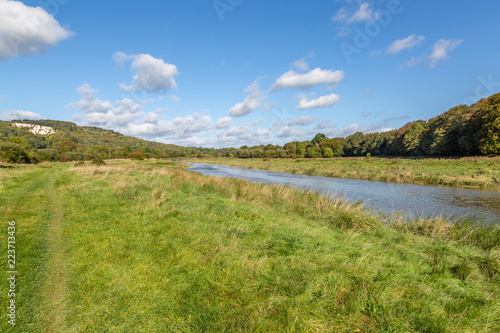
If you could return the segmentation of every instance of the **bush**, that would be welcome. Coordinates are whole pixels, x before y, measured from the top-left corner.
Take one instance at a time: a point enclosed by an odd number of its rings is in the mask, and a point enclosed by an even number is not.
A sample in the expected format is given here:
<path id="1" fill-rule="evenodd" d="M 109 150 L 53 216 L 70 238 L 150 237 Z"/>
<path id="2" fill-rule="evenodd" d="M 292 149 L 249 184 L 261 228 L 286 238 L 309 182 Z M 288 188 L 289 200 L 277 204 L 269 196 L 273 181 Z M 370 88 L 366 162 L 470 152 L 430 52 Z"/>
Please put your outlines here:
<path id="1" fill-rule="evenodd" d="M 49 148 L 47 149 L 42 149 L 37 151 L 37 155 L 39 160 L 42 161 L 47 161 L 52 162 L 59 161 L 60 159 L 60 151 L 56 149 L 53 149 Z"/>
<path id="2" fill-rule="evenodd" d="M 30 163 L 31 160 L 29 154 L 23 146 L 19 144 L 15 143 L 6 142 L 4 143 L 0 143 L 0 159 L 8 163 Z"/>
<path id="3" fill-rule="evenodd" d="M 97 166 L 101 166 L 105 165 L 105 163 L 103 159 L 99 157 L 95 157 L 92 161 L 92 164 Z"/>
<path id="4" fill-rule="evenodd" d="M 80 161 L 74 164 L 76 165 L 73 166 L 77 167 L 81 167 L 87 165 L 82 161 Z"/>
<path id="5" fill-rule="evenodd" d="M 137 152 L 133 153 L 131 153 L 127 156 L 131 159 L 136 160 L 143 160 L 147 157 L 142 153 Z"/>

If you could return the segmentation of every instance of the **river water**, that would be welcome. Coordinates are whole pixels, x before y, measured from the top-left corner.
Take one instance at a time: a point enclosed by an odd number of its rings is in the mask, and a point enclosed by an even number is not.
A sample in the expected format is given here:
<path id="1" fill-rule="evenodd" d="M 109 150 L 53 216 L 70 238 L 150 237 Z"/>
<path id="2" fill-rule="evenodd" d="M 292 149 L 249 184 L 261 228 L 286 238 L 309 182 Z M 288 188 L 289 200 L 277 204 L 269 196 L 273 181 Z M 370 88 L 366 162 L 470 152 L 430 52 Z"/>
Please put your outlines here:
<path id="1" fill-rule="evenodd" d="M 364 202 L 366 207 L 388 214 L 401 211 L 406 215 L 431 217 L 441 215 L 453 218 L 459 218 L 470 216 L 477 220 L 481 220 L 486 223 L 500 223 L 500 192 L 483 191 L 445 187 L 425 186 L 389 183 L 369 181 L 298 175 L 285 173 L 246 169 L 220 165 L 190 163 L 191 167 L 188 170 L 212 176 L 241 178 L 260 183 L 264 182 L 295 186 L 301 189 L 312 190 L 327 194 L 338 195 L 350 202 Z"/>

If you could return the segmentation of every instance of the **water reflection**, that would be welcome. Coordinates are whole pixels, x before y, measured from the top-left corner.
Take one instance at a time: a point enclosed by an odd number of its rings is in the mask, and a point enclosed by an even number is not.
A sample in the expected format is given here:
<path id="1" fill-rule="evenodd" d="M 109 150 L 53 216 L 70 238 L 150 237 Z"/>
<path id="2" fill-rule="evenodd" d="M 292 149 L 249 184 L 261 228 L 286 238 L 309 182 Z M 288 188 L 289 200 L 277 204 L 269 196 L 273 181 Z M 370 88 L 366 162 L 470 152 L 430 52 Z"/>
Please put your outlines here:
<path id="1" fill-rule="evenodd" d="M 187 170 L 198 172 L 207 175 L 241 178 L 257 182 L 265 182 L 296 186 L 303 189 L 319 191 L 323 193 L 340 195 L 347 200 L 353 202 L 363 201 L 367 207 L 371 207 L 385 213 L 390 213 L 396 211 L 402 211 L 413 216 L 422 215 L 427 217 L 441 215 L 454 217 L 473 216 L 487 223 L 500 223 L 500 192 L 481 191 L 443 187 L 424 186 L 357 180 L 320 177 L 254 170 L 218 165 L 190 163 L 191 167 Z"/>

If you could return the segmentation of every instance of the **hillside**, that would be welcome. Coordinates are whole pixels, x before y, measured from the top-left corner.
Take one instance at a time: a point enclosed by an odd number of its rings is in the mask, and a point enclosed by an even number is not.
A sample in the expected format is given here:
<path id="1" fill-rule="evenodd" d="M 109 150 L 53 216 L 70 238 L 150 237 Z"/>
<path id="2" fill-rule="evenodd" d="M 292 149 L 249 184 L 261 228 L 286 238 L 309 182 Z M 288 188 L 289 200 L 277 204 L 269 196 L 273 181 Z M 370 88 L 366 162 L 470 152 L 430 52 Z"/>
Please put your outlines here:
<path id="1" fill-rule="evenodd" d="M 48 161 L 65 161 L 91 159 L 95 156 L 102 158 L 121 158 L 134 157 L 138 158 L 161 157 L 194 156 L 200 150 L 192 147 L 184 147 L 139 139 L 121 134 L 117 132 L 96 127 L 80 126 L 70 122 L 50 120 L 35 120 L 23 121 L 17 120 L 10 122 L 0 121 L 0 141 L 3 159 L 9 162 L 27 162 L 31 160 Z M 30 127 L 14 127 L 16 123 L 35 125 L 51 128 L 54 132 L 50 134 L 36 134 L 30 131 Z M 10 155 L 22 155 L 18 160 L 13 160 Z M 19 154 L 11 154 L 14 149 Z M 25 149 L 25 154 L 21 153 L 21 149 Z"/>
<path id="2" fill-rule="evenodd" d="M 311 141 L 289 142 L 282 146 L 272 144 L 249 147 L 212 149 L 206 148 L 185 147 L 144 140 L 124 135 L 114 131 L 95 127 L 81 126 L 68 122 L 51 120 L 23 121 L 18 120 L 10 122 L 0 121 L 0 159 L 7 162 L 20 163 L 27 163 L 31 161 L 64 161 L 89 160 L 95 158 L 127 158 L 174 157 L 199 156 L 251 158 L 325 158 L 345 156 L 414 156 L 437 157 L 495 155 L 500 154 L 500 93 L 483 99 L 472 105 L 459 105 L 427 121 L 421 120 L 410 122 L 399 129 L 387 132 L 365 134 L 358 132 L 345 138 L 329 138 L 319 132 Z M 29 131 L 36 126 L 41 126 L 35 131 Z"/>

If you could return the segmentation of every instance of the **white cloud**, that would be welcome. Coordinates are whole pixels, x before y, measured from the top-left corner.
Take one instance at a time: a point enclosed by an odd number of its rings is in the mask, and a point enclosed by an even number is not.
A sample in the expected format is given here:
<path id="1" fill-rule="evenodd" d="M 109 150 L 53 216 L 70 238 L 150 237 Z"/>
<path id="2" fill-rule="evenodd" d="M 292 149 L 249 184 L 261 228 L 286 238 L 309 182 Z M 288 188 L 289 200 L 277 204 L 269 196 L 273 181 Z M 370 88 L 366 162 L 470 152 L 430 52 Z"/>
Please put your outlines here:
<path id="1" fill-rule="evenodd" d="M 379 17 L 378 13 L 374 12 L 371 7 L 371 4 L 367 3 L 361 3 L 356 11 L 353 16 L 349 18 L 348 23 L 353 23 L 371 21 L 375 20 Z"/>
<path id="2" fill-rule="evenodd" d="M 409 68 L 412 67 L 422 62 L 423 60 L 423 58 L 421 57 L 412 57 L 409 62 L 405 65 Z M 405 66 L 403 66 L 403 70 L 404 68 Z"/>
<path id="3" fill-rule="evenodd" d="M 421 45 L 425 39 L 425 36 L 418 36 L 414 34 L 413 34 L 404 39 L 394 41 L 389 47 L 386 53 L 389 54 L 396 54 L 404 50 L 411 49 L 413 48 Z"/>
<path id="4" fill-rule="evenodd" d="M 231 146 L 234 147 L 238 147 L 244 145 L 252 146 L 254 145 L 269 144 L 271 141 L 271 131 L 268 129 L 256 128 L 258 129 L 253 130 L 248 126 L 241 126 L 239 127 L 234 127 L 217 133 L 217 138 L 213 142 L 214 146 L 225 147 Z"/>
<path id="5" fill-rule="evenodd" d="M 179 103 L 181 100 L 181 98 L 175 95 L 171 95 L 169 96 L 171 101 L 175 103 Z"/>
<path id="6" fill-rule="evenodd" d="M 232 124 L 232 118 L 230 117 L 225 117 L 221 118 L 216 122 L 215 127 L 219 129 L 228 128 L 230 128 Z"/>
<path id="7" fill-rule="evenodd" d="M 77 91 L 81 94 L 82 98 L 79 102 L 70 104 L 69 108 L 73 109 L 77 108 L 80 109 L 86 113 L 100 112 L 103 113 L 107 112 L 112 106 L 112 103 L 109 101 L 103 101 L 94 95 L 97 91 L 88 84 L 86 83 L 78 87 Z"/>
<path id="8" fill-rule="evenodd" d="M 88 84 L 86 83 L 78 88 L 78 91 L 82 96 L 81 100 L 75 103 L 72 103 L 67 106 L 70 109 L 81 109 L 84 113 L 84 118 L 88 125 L 99 126 L 107 128 L 119 128 L 135 121 L 139 117 L 143 115 L 141 111 L 144 105 L 135 103 L 132 99 L 127 98 L 120 100 L 114 105 L 109 101 L 100 100 L 95 94 L 97 91 Z"/>
<path id="9" fill-rule="evenodd" d="M 297 109 L 301 110 L 305 109 L 316 108 L 328 107 L 333 105 L 337 103 L 341 99 L 338 95 L 334 94 L 329 94 L 331 95 L 322 96 L 316 99 L 308 100 L 304 97 L 301 100 L 299 104 L 296 108 Z"/>
<path id="10" fill-rule="evenodd" d="M 134 60 L 134 56 L 131 56 L 124 53 L 124 52 L 119 51 L 114 53 L 113 55 L 113 59 L 117 65 L 121 68 L 123 68 L 125 63 L 129 61 Z"/>
<path id="11" fill-rule="evenodd" d="M 357 132 L 369 133 L 378 132 L 383 132 L 393 130 L 389 127 L 383 127 L 379 124 L 374 124 L 367 126 L 361 126 L 356 123 L 354 123 L 346 127 L 338 128 L 333 125 L 331 125 L 329 129 L 323 132 L 328 137 L 344 137 L 348 136 Z M 312 135 L 315 133 L 315 129 L 308 134 Z"/>
<path id="12" fill-rule="evenodd" d="M 260 118 L 256 120 L 251 123 L 250 126 L 255 126 L 259 124 L 264 122 L 264 118 Z"/>
<path id="13" fill-rule="evenodd" d="M 303 59 L 302 59 L 295 61 L 293 64 L 293 66 L 300 70 L 307 71 L 309 70 L 309 64 Z"/>
<path id="14" fill-rule="evenodd" d="M 336 15 L 332 17 L 332 20 L 335 21 L 342 22 L 346 22 L 349 20 L 350 16 L 348 9 L 346 7 L 342 7 L 336 14 Z"/>
<path id="15" fill-rule="evenodd" d="M 118 65 L 122 65 L 127 61 L 132 60 L 131 69 L 135 72 L 132 83 L 129 86 L 122 83 L 118 84 L 122 90 L 126 92 L 142 91 L 151 93 L 164 92 L 177 87 L 174 77 L 179 74 L 176 66 L 171 64 L 165 63 L 163 59 L 155 58 L 148 54 L 128 55 L 122 52 L 116 52 L 113 56 L 113 58 Z"/>
<path id="16" fill-rule="evenodd" d="M 150 112 L 144 117 L 143 122 L 145 123 L 154 124 L 158 123 L 163 116 L 164 112 L 167 111 L 167 108 L 160 108 Z"/>
<path id="17" fill-rule="evenodd" d="M 449 57 L 449 53 L 451 52 L 465 40 L 461 40 L 451 39 L 445 40 L 447 39 L 441 39 L 433 45 L 431 54 L 428 59 L 429 63 L 431 67 L 435 67 L 436 63 L 440 60 L 443 60 Z"/>
<path id="18" fill-rule="evenodd" d="M 294 137 L 298 138 L 303 136 L 304 135 L 304 131 L 303 130 L 292 127 L 289 127 L 287 126 L 278 131 L 276 135 L 279 138 L 283 138 Z"/>
<path id="19" fill-rule="evenodd" d="M 335 71 L 331 70 L 322 70 L 321 68 L 317 68 L 305 74 L 301 74 L 296 72 L 292 70 L 287 72 L 277 79 L 273 86 L 271 87 L 271 91 L 290 88 L 295 89 L 306 89 L 311 88 L 317 85 L 324 84 L 330 88 L 334 88 L 344 77 L 343 71 L 339 70 Z"/>
<path id="20" fill-rule="evenodd" d="M 343 22 L 348 24 L 355 23 L 373 21 L 379 19 L 379 13 L 375 11 L 371 8 L 371 4 L 367 2 L 361 2 L 354 13 L 349 11 L 346 7 L 341 8 L 336 14 L 336 15 L 332 17 L 333 21 L 338 22 Z"/>
<path id="21" fill-rule="evenodd" d="M 2 121 L 21 120 L 25 119 L 34 120 L 38 120 L 43 119 L 45 118 L 41 115 L 30 111 L 17 110 L 13 109 L 15 110 L 10 110 L 5 112 L 2 114 L 0 114 L 0 120 Z"/>
<path id="22" fill-rule="evenodd" d="M 0 59 L 6 59 L 16 57 L 22 55 L 33 55 L 45 53 L 47 48 L 54 45 L 63 40 L 71 37 L 74 33 L 60 26 L 59 22 L 55 20 L 53 16 L 40 7 L 29 7 L 19 1 L 5 0 L 0 0 Z"/>
<path id="23" fill-rule="evenodd" d="M 229 111 L 228 115 L 234 117 L 240 117 L 248 114 L 258 109 L 266 98 L 258 85 L 257 80 L 249 86 L 244 91 L 245 95 L 245 99 L 244 101 L 233 106 Z"/>
<path id="24" fill-rule="evenodd" d="M 301 116 L 288 122 L 288 126 L 306 126 L 316 121 L 316 117 L 312 116 Z"/>
<path id="25" fill-rule="evenodd" d="M 175 140 L 182 139 L 186 139 L 194 136 L 194 133 L 206 131 L 211 128 L 212 120 L 209 115 L 203 116 L 196 113 L 183 117 L 177 117 L 171 120 L 161 120 L 154 124 L 148 123 L 139 124 L 135 123 L 132 123 L 122 129 L 122 133 L 129 135 L 150 138 L 159 138 L 161 137 Z"/>

